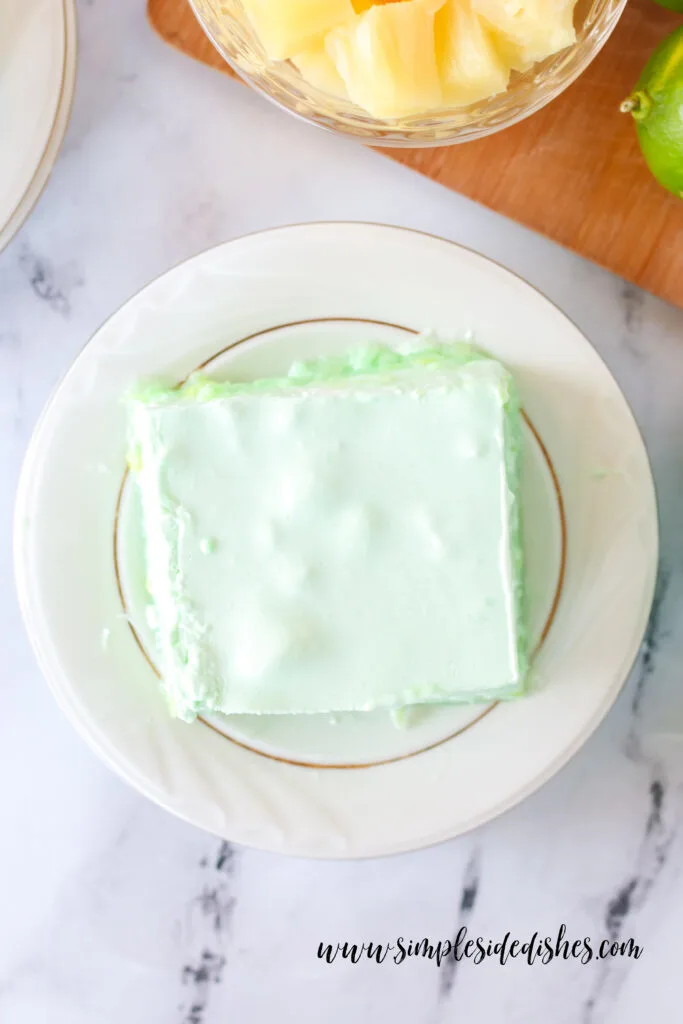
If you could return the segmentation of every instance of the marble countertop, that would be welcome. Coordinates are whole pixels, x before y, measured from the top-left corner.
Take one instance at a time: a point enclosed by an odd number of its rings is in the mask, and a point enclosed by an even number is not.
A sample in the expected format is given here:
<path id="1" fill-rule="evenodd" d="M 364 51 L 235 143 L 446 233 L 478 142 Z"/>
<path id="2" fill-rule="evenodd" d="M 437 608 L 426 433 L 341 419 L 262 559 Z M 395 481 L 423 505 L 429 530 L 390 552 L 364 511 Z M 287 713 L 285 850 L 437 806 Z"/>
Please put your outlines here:
<path id="1" fill-rule="evenodd" d="M 682 1019 L 677 989 L 683 897 L 683 532 L 680 527 L 683 484 L 683 314 L 533 234 L 375 154 L 301 125 L 238 85 L 164 47 L 145 24 L 142 0 L 80 0 L 80 78 L 69 132 L 49 186 L 32 216 L 0 259 L 0 611 L 3 627 L 0 805 L 0 1020 L 20 1024 L 218 1024 L 231 1019 L 247 1024 L 389 1019 L 399 1024 L 448 1021 L 518 1024 L 665 1024 Z M 320 219 L 363 219 L 403 224 L 442 234 L 495 258 L 537 285 L 571 316 L 598 348 L 631 401 L 650 451 L 660 500 L 662 551 L 657 601 L 640 658 L 614 710 L 569 766 L 523 805 L 470 835 L 425 852 L 354 864 L 307 862 L 232 847 L 171 817 L 128 788 L 93 756 L 60 713 L 39 673 L 23 631 L 12 584 L 11 531 L 13 492 L 29 434 L 50 391 L 100 322 L 154 276 L 194 252 L 231 237 L 270 225 Z M 484 938 L 555 936 L 564 922 L 569 937 L 634 939 L 643 949 L 639 959 L 525 961 L 443 964 L 419 957 L 401 963 L 318 959 L 318 943 L 452 939 L 461 926 Z"/>

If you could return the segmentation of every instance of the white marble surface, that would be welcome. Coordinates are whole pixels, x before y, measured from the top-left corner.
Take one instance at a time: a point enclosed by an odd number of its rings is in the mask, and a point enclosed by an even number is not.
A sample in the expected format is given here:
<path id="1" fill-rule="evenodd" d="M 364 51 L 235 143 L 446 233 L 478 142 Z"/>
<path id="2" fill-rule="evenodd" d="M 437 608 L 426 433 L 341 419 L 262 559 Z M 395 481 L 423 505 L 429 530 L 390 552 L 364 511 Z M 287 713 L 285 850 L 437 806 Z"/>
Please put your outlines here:
<path id="1" fill-rule="evenodd" d="M 145 24 L 142 0 L 82 0 L 80 73 L 71 127 L 49 187 L 32 217 L 0 259 L 0 620 L 3 624 L 0 737 L 0 1021 L 15 1024 L 194 1024 L 392 1020 L 399 1023 L 454 1021 L 517 1024 L 660 1024 L 681 1020 L 678 992 L 683 849 L 683 550 L 680 507 L 683 494 L 683 315 L 546 241 L 383 159 L 298 124 L 241 87 L 165 48 Z M 129 789 L 96 760 L 61 715 L 40 676 L 23 632 L 12 585 L 11 526 L 13 492 L 26 442 L 48 393 L 99 323 L 151 278 L 193 252 L 240 233 L 287 222 L 342 218 L 395 222 L 446 235 L 502 261 L 543 290 L 576 320 L 604 356 L 633 405 L 651 453 L 661 504 L 662 562 L 657 604 L 640 661 L 612 713 L 570 766 L 522 806 L 469 836 L 423 853 L 364 863 L 308 863 L 230 847 L 175 820 Z M 423 961 L 323 965 L 316 957 L 318 942 L 452 937 L 465 920 L 472 934 L 495 938 L 555 933 L 564 921 L 571 937 L 633 936 L 644 950 L 638 961 L 459 964 L 456 971 Z"/>

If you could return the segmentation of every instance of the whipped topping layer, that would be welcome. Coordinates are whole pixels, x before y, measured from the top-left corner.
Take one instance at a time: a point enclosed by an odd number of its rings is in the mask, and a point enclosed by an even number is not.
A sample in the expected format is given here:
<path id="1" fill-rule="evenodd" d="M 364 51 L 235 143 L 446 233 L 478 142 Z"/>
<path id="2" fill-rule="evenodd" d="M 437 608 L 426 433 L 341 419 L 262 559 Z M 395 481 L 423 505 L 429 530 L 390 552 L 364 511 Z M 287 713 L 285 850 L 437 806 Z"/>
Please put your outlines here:
<path id="1" fill-rule="evenodd" d="M 192 378 L 178 389 L 147 385 L 130 398 L 131 464 L 142 499 L 150 621 L 155 634 L 164 689 L 172 714 L 189 721 L 202 712 L 285 714 L 356 711 L 438 702 L 468 702 L 513 697 L 523 693 L 527 667 L 519 513 L 520 409 L 512 378 L 502 365 L 467 345 L 442 345 L 422 341 L 401 352 L 378 346 L 292 367 L 288 378 L 243 384 Z"/>

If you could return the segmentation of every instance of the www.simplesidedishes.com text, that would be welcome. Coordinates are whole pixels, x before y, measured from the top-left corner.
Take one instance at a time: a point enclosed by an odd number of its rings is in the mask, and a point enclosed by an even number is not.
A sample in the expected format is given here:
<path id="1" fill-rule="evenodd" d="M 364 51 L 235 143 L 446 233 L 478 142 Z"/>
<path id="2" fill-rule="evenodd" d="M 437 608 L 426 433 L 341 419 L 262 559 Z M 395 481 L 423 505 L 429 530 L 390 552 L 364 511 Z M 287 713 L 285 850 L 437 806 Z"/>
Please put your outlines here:
<path id="1" fill-rule="evenodd" d="M 562 923 L 556 937 L 542 936 L 536 932 L 527 939 L 514 938 L 508 931 L 501 940 L 487 939 L 480 936 L 468 937 L 467 927 L 462 926 L 453 940 L 410 939 L 400 936 L 393 941 L 384 943 L 364 942 L 318 943 L 317 958 L 331 965 L 338 961 L 349 961 L 355 964 L 363 960 L 399 965 L 411 958 L 431 959 L 437 966 L 450 959 L 456 961 L 469 960 L 478 965 L 487 960 L 497 960 L 502 966 L 512 959 L 525 959 L 530 966 L 536 963 L 548 964 L 555 960 L 578 960 L 585 965 L 595 959 L 600 960 L 623 957 L 639 960 L 644 949 L 632 938 L 626 939 L 604 938 L 600 940 L 584 937 L 572 940 L 566 937 L 566 926 Z"/>

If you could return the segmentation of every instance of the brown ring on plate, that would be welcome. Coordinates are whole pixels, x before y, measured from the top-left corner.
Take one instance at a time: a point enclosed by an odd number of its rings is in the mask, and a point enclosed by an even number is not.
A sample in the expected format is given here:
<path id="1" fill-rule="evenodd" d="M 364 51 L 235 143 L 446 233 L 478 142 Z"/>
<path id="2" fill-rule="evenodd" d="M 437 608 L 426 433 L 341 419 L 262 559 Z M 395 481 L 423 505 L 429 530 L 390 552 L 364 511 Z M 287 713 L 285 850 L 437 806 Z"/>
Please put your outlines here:
<path id="1" fill-rule="evenodd" d="M 344 770 L 373 768 L 406 760 L 439 747 L 461 735 L 480 722 L 502 702 L 496 701 L 489 705 L 473 720 L 446 736 L 417 750 L 376 761 L 355 763 L 332 764 L 298 760 L 264 751 L 224 732 L 202 716 L 197 716 L 197 721 L 233 744 L 260 757 L 296 767 L 324 770 Z M 555 493 L 560 520 L 561 550 L 557 583 L 551 607 L 532 658 L 536 657 L 548 636 L 557 612 L 565 578 L 567 543 L 567 529 L 564 503 L 558 477 L 550 455 L 537 430 L 524 410 L 521 415 L 537 442 L 549 471 Z M 332 316 L 290 322 L 273 326 L 250 334 L 229 344 L 205 360 L 178 383 L 179 387 L 193 374 L 201 371 L 230 350 L 255 339 L 289 328 L 324 323 L 361 323 L 390 328 L 414 335 L 421 333 L 413 328 L 381 320 L 338 316 Z M 115 579 L 120 600 L 129 628 L 140 651 L 157 678 L 162 678 L 131 619 L 122 584 L 119 563 L 118 528 L 123 497 L 130 469 L 126 466 L 118 493 L 113 524 L 113 552 Z"/>

